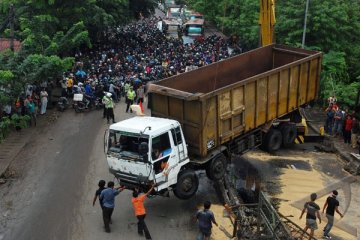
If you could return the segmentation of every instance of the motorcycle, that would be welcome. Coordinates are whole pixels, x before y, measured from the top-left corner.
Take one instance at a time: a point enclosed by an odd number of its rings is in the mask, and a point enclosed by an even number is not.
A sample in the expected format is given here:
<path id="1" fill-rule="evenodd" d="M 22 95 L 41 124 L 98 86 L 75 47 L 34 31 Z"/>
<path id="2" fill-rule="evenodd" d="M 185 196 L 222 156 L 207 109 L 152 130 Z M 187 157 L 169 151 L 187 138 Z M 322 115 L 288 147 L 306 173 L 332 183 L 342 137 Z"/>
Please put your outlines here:
<path id="1" fill-rule="evenodd" d="M 99 110 L 102 109 L 103 109 L 104 105 L 105 104 L 103 104 L 101 99 L 97 97 L 94 102 L 95 109 Z"/>
<path id="2" fill-rule="evenodd" d="M 73 108 L 74 108 L 76 113 L 78 113 L 82 112 L 86 109 L 88 109 L 87 104 L 88 106 L 88 101 L 87 103 L 86 99 L 83 94 L 79 93 L 78 94 L 74 94 L 73 101 Z"/>
<path id="3" fill-rule="evenodd" d="M 65 97 L 60 97 L 57 103 L 57 107 L 58 111 L 59 111 L 63 112 L 67 107 L 68 109 L 69 104 L 67 98 Z"/>
<path id="4" fill-rule="evenodd" d="M 94 108 L 97 109 L 101 109 L 104 107 L 100 98 L 96 98 L 92 96 L 81 94 L 74 94 L 73 104 L 73 108 L 74 108 L 76 113 L 79 113 L 88 110 L 88 111 Z"/>

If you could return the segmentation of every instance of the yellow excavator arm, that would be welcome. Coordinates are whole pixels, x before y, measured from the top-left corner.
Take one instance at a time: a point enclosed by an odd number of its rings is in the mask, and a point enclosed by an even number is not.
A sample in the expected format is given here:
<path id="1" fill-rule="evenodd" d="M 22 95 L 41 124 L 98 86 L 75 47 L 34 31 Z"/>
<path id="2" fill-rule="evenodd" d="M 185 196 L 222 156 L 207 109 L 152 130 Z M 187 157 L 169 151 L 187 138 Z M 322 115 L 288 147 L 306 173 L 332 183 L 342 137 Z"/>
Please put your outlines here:
<path id="1" fill-rule="evenodd" d="M 260 0 L 260 11 L 259 18 L 260 32 L 260 36 L 261 46 L 265 46 L 273 43 L 274 33 L 274 26 L 276 22 L 275 13 L 275 0 Z"/>

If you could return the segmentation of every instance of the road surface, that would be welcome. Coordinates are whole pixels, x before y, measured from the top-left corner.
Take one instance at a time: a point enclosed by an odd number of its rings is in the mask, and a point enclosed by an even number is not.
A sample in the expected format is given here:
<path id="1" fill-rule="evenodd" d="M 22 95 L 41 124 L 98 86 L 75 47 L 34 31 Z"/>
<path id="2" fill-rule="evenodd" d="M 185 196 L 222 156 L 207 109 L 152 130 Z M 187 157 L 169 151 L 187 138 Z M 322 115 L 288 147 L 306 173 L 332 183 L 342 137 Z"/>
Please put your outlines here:
<path id="1" fill-rule="evenodd" d="M 98 111 L 76 114 L 73 109 L 69 109 L 60 115 L 56 122 L 47 126 L 39 127 L 31 141 L 16 158 L 11 167 L 12 171 L 16 172 L 17 176 L 14 180 L 0 187 L 1 201 L 1 216 L 0 239 L 12 240 L 67 239 L 81 240 L 104 239 L 143 239 L 137 236 L 136 222 L 131 204 L 131 191 L 123 191 L 116 199 L 116 206 L 113 217 L 112 233 L 108 234 L 104 232 L 100 208 L 97 203 L 94 208 L 91 203 L 99 180 L 113 180 L 113 176 L 109 174 L 103 150 L 103 139 L 104 131 L 107 127 L 106 120 L 102 118 L 102 111 Z M 195 197 L 187 201 L 179 200 L 171 194 L 171 199 L 158 197 L 147 200 L 146 207 L 148 211 L 146 220 L 151 233 L 154 239 L 194 239 L 197 233 L 196 225 L 192 217 L 199 205 L 206 199 L 216 202 L 216 195 L 210 181 L 204 176 L 200 176 L 202 182 L 198 192 Z M 116 121 L 134 116 L 125 112 L 125 105 L 122 99 L 115 110 Z"/>

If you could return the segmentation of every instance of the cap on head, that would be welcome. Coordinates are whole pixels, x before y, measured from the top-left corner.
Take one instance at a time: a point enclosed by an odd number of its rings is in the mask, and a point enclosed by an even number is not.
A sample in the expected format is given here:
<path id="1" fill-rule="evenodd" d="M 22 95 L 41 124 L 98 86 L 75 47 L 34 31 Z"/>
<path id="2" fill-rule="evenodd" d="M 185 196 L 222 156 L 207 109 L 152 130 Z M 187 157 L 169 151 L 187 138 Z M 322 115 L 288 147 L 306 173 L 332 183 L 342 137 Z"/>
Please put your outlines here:
<path id="1" fill-rule="evenodd" d="M 110 98 L 112 95 L 111 93 L 106 93 L 106 96 Z"/>
<path id="2" fill-rule="evenodd" d="M 311 201 L 315 201 L 317 198 L 317 194 L 316 193 L 312 193 L 310 196 Z"/>

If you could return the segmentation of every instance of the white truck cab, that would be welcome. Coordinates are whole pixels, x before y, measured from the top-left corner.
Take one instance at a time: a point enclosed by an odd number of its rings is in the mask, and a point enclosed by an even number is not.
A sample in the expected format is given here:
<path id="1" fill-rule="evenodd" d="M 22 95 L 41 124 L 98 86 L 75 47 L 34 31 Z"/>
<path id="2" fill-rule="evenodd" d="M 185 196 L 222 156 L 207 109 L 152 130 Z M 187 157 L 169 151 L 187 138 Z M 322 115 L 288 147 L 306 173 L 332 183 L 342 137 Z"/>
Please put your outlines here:
<path id="1" fill-rule="evenodd" d="M 179 122 L 174 120 L 161 118 L 141 116 L 137 116 L 111 125 L 105 135 L 105 152 L 110 172 L 117 177 L 121 184 L 129 188 L 142 188 L 145 192 L 152 184 L 156 184 L 156 192 L 160 195 L 167 195 L 168 191 L 173 190 L 175 195 L 182 199 L 188 199 L 196 193 L 198 186 L 198 179 L 194 170 L 187 168 L 187 164 L 190 163 L 186 142 Z"/>

